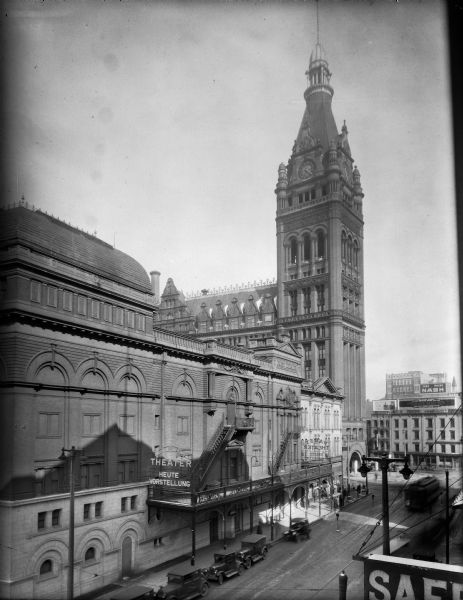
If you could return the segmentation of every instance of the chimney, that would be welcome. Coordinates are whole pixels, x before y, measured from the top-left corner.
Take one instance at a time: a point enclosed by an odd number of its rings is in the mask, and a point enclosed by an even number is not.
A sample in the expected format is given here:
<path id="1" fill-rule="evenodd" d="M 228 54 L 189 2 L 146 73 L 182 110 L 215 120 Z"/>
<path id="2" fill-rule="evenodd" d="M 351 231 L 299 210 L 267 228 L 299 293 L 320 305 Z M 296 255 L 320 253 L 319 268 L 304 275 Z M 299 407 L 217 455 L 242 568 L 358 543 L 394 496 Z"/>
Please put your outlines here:
<path id="1" fill-rule="evenodd" d="M 150 273 L 151 279 L 151 283 L 152 291 L 154 295 L 154 303 L 159 305 L 160 301 L 160 272 L 158 271 L 151 271 Z"/>

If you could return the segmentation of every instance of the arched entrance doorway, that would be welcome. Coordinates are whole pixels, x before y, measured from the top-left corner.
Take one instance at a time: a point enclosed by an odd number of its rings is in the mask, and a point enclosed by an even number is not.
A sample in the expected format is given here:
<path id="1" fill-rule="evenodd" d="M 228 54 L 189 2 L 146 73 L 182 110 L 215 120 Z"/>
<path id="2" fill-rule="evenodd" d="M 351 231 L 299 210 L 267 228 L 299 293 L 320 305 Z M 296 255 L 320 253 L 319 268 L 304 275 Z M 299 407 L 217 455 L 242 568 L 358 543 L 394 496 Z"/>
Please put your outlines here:
<path id="1" fill-rule="evenodd" d="M 132 540 L 130 536 L 126 536 L 122 543 L 122 577 L 130 576 L 132 572 Z"/>

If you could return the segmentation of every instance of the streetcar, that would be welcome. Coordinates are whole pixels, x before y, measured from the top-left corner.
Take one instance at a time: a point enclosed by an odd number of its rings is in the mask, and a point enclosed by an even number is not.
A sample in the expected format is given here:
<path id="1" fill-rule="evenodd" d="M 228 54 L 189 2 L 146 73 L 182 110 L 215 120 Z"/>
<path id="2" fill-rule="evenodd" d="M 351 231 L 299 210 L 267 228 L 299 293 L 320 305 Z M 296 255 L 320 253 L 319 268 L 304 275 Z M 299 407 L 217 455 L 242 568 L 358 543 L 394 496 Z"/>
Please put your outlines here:
<path id="1" fill-rule="evenodd" d="M 436 500 L 440 493 L 440 484 L 437 478 L 433 476 L 425 476 L 414 482 L 409 483 L 405 488 L 404 492 L 405 506 L 410 510 L 423 510 L 432 504 Z"/>

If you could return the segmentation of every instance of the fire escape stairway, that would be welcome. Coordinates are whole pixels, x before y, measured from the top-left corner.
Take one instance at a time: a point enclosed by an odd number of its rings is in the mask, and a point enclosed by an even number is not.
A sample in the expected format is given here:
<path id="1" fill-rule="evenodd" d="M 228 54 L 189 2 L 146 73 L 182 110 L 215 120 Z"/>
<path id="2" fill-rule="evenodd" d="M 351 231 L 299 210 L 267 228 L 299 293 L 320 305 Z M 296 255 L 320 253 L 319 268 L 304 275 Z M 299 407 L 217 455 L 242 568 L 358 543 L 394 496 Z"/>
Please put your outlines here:
<path id="1" fill-rule="evenodd" d="M 293 434 L 293 431 L 287 431 L 283 439 L 280 444 L 280 447 L 275 457 L 273 464 L 273 473 L 275 473 L 279 470 L 282 459 L 284 455 L 289 442 Z"/>
<path id="2" fill-rule="evenodd" d="M 201 455 L 192 472 L 192 479 L 199 483 L 198 487 L 201 488 L 214 461 L 221 451 L 231 439 L 235 431 L 234 427 L 230 425 L 225 425 L 221 424 L 215 434 L 211 439 L 208 445 Z"/>

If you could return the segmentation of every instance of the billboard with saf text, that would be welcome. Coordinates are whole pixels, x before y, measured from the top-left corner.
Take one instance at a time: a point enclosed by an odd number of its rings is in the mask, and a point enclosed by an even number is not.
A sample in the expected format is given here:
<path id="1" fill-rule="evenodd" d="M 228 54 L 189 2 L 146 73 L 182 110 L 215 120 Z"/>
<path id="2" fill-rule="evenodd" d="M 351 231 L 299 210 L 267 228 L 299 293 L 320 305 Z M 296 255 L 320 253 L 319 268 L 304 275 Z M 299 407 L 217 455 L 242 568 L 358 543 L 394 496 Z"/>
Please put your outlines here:
<path id="1" fill-rule="evenodd" d="M 364 561 L 364 600 L 401 600 L 405 598 L 409 600 L 463 600 L 463 567 L 454 565 L 389 556 L 372 554 Z"/>

